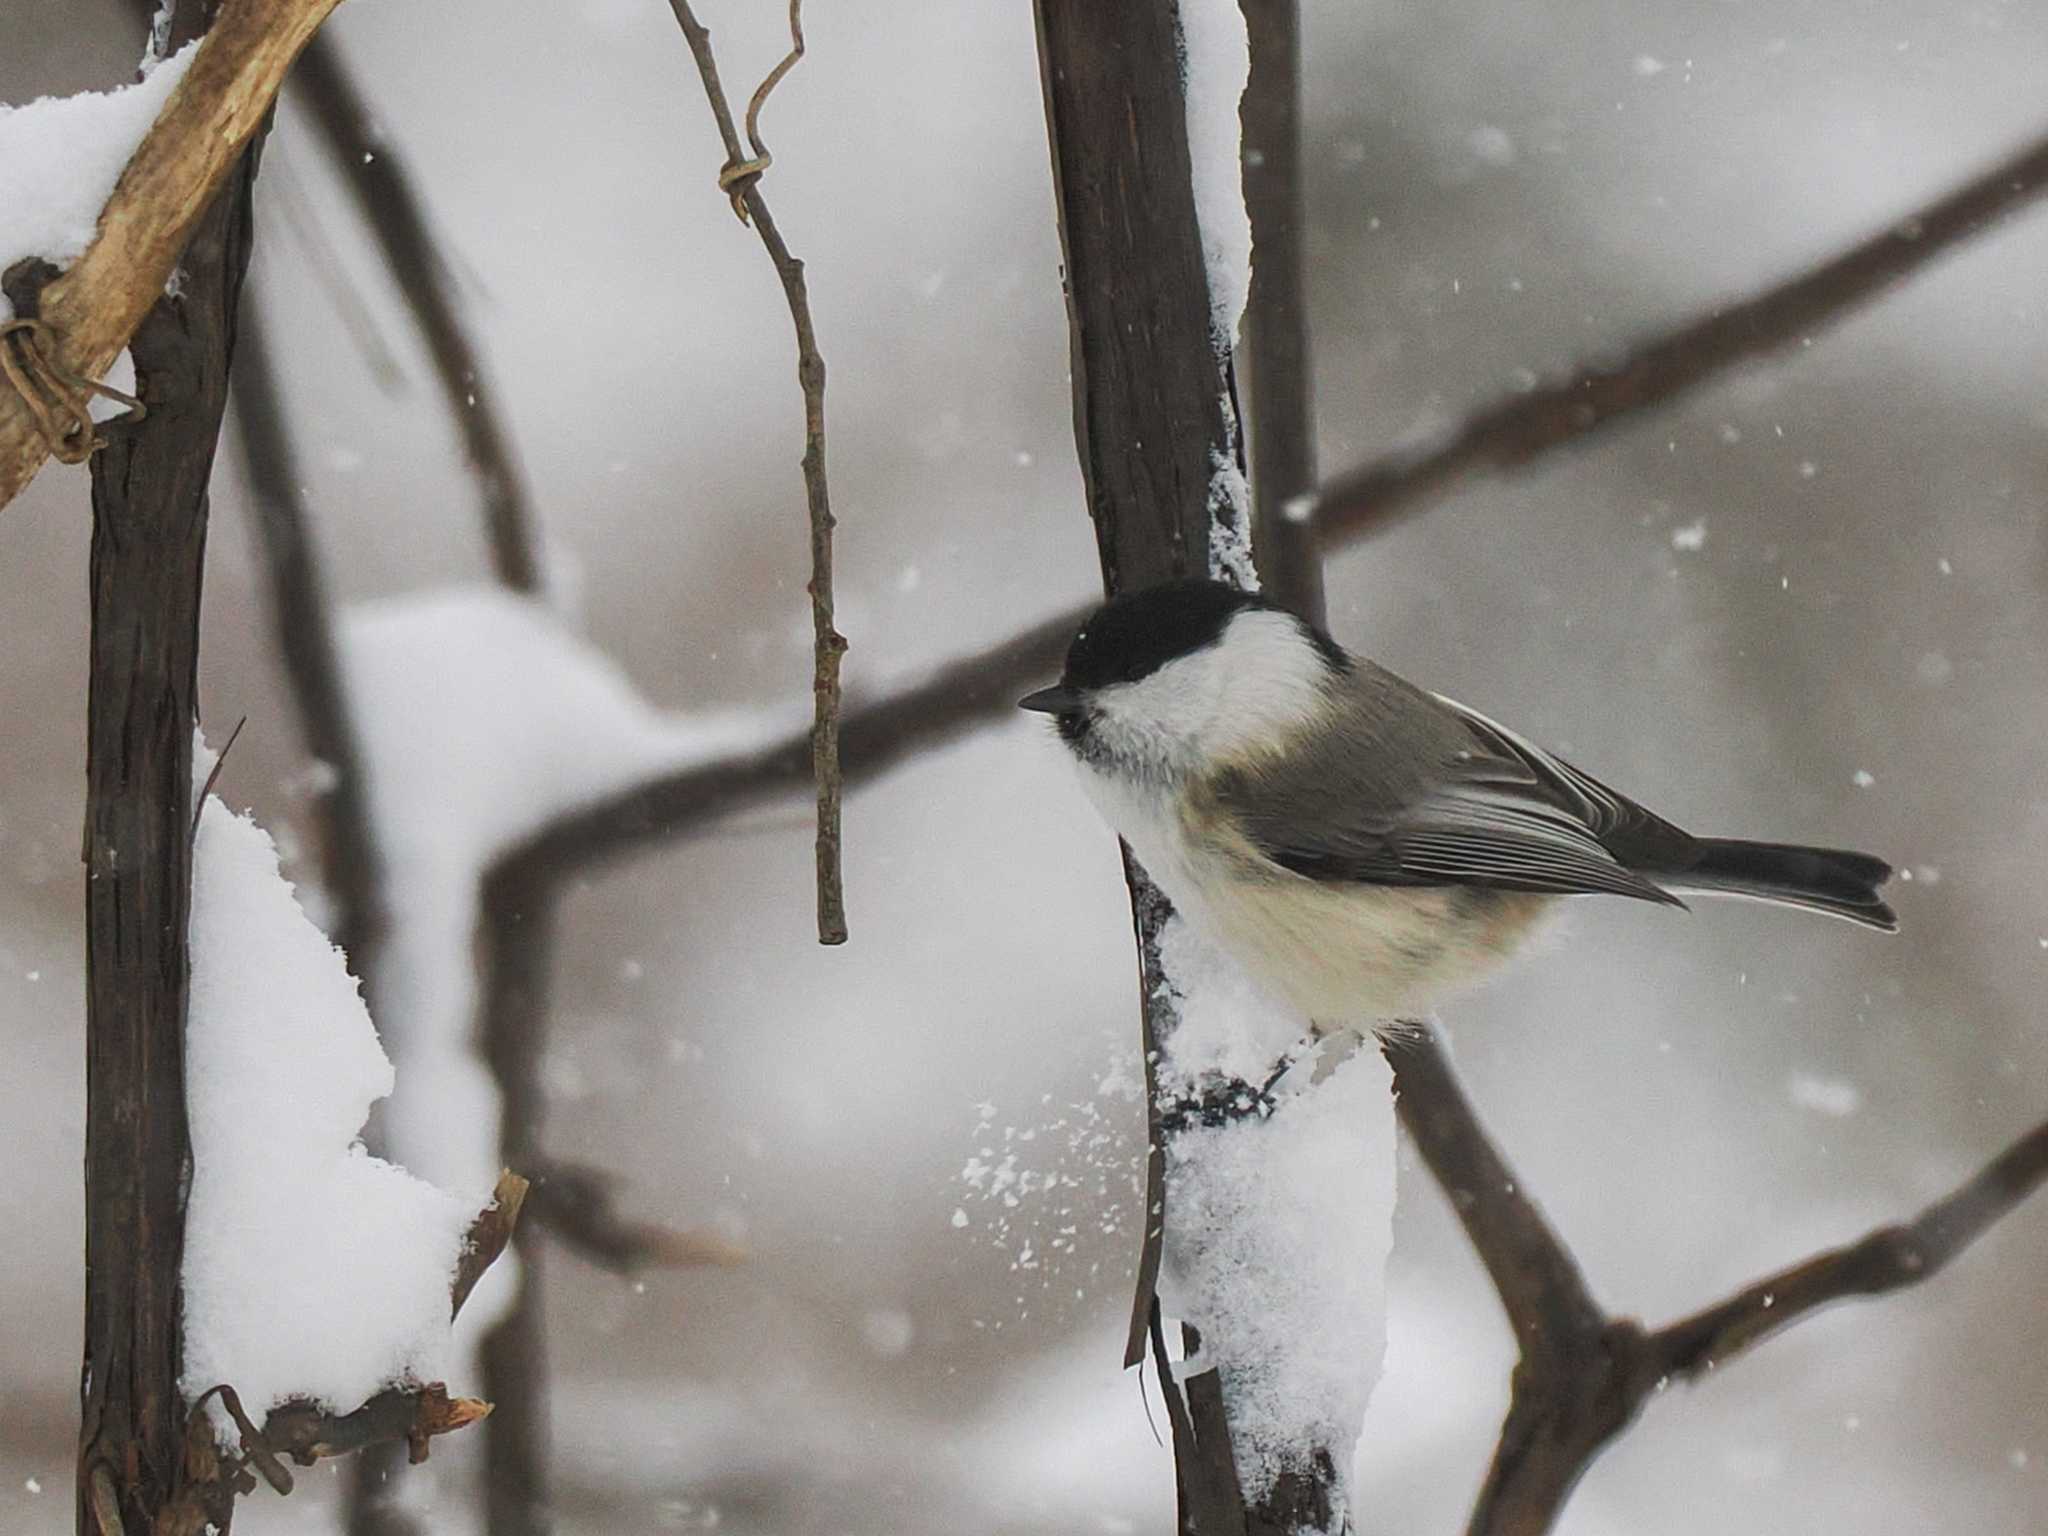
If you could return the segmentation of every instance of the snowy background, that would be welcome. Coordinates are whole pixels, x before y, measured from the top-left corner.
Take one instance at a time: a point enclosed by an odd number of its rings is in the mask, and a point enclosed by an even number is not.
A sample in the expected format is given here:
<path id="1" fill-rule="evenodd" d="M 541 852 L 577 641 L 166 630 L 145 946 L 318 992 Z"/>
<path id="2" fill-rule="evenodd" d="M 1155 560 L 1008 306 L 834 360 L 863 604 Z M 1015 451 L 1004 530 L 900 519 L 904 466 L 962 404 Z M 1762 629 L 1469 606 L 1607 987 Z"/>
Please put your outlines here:
<path id="1" fill-rule="evenodd" d="M 1697 829 L 1863 845 L 1907 868 L 1898 939 L 1737 905 L 1680 916 L 1619 903 L 1579 905 L 1558 940 L 1448 1017 L 1474 1097 L 1611 1304 L 1660 1318 L 1924 1201 L 2048 1106 L 2045 781 L 2048 213 L 1987 238 L 1789 362 L 1749 373 L 1527 478 L 1475 490 L 1331 567 L 1333 622 L 1346 642 L 1514 724 Z M 549 1082 L 557 1153 L 617 1169 L 635 1213 L 744 1230 L 750 1265 L 624 1282 L 565 1257 L 549 1265 L 558 1502 L 566 1532 L 1159 1531 L 1170 1518 L 1171 1468 L 1118 1357 L 1133 1239 L 1132 962 L 1115 856 L 1043 736 L 1021 720 L 897 774 L 847 807 L 851 947 L 812 944 L 809 841 L 799 806 L 608 872 L 569 902 Z M 1308 7 L 1311 247 L 1324 463 L 1344 465 L 1515 385 L 1829 251 L 2036 131 L 2048 92 L 2048 14 L 2014 0 L 1671 4 L 1315 0 Z M 800 701 L 808 675 L 796 401 L 780 290 L 712 182 L 721 155 L 672 17 L 656 0 L 353 1 L 333 24 L 425 190 L 592 640 L 659 706 L 708 711 Z M 1095 569 L 1074 466 L 1050 186 L 1027 5 L 817 5 L 809 58 L 768 109 L 772 200 L 809 273 L 829 364 L 849 688 L 866 689 L 1087 596 Z M 2048 1515 L 2048 1210 L 2023 1211 L 1927 1291 L 1819 1318 L 1700 1388 L 1674 1392 L 1586 1480 L 1566 1533 L 2039 1532 Z M 0 519 L 0 1115 L 0 1530 L 66 1529 L 79 1313 L 85 473 L 52 467 Z M 287 107 L 264 163 L 256 267 L 331 575 L 350 601 L 472 580 L 483 570 L 472 494 L 416 339 L 310 139 Z M 1404 1164 L 1386 1382 L 1368 1418 L 1359 1474 L 1365 1530 L 1401 1536 L 1456 1529 L 1503 1406 L 1510 1341 L 1434 1190 Z M 220 789 L 303 846 L 313 792 L 269 639 L 234 452 L 218 477 L 202 696 L 216 734 L 250 716 Z M 0 45 L 0 101 L 113 85 L 133 68 L 142 28 L 113 0 L 10 0 Z M 729 84 L 755 79 L 780 52 L 780 3 L 711 4 Z M 243 1512 L 250 1533 L 326 1530 L 325 1470 Z M 1006 1192 L 961 1170 L 1016 1156 Z"/>

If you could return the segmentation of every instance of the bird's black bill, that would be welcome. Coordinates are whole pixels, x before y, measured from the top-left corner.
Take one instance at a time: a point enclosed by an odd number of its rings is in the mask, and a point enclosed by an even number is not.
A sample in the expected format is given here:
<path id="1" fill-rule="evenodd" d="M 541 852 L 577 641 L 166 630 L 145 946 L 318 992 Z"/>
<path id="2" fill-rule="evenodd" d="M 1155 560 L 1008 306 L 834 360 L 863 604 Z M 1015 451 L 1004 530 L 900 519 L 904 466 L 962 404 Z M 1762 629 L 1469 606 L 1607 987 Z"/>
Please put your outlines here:
<path id="1" fill-rule="evenodd" d="M 1062 686 L 1056 685 L 1036 691 L 1018 701 L 1018 707 L 1028 711 L 1057 715 L 1075 712 L 1080 708 L 1081 701 L 1078 694 Z"/>

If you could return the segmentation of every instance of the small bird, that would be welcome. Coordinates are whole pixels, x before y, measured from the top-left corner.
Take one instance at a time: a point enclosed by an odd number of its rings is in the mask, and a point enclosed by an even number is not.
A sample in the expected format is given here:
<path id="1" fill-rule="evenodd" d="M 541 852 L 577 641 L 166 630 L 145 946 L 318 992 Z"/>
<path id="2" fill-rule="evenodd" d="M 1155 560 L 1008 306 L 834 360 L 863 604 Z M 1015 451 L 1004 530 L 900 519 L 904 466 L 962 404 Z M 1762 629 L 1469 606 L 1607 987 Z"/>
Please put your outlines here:
<path id="1" fill-rule="evenodd" d="M 1123 595 L 1097 611 L 1072 642 L 1060 682 L 1020 700 L 1021 708 L 1051 714 L 1095 805 L 1178 909 L 1322 1030 L 1378 1027 L 1419 1013 L 1503 963 L 1557 897 L 1609 893 L 1683 908 L 1678 892 L 1734 895 L 1819 912 L 1890 932 L 1896 917 L 1878 893 L 1892 867 L 1864 853 L 1773 843 L 1696 838 L 1477 712 L 1409 684 L 1269 601 L 1213 581 L 1181 580 Z"/>

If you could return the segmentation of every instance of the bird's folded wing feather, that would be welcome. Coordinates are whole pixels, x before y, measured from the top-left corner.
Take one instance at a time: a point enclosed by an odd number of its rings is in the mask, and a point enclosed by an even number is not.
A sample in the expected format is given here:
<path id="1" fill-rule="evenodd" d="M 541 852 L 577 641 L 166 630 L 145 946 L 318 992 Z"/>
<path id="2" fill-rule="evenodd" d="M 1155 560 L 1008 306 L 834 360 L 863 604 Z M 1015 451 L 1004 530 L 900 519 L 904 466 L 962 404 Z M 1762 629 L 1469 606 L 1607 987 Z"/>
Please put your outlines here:
<path id="1" fill-rule="evenodd" d="M 1551 894 L 1608 893 L 1682 906 L 1676 897 L 1633 868 L 1626 853 L 1690 841 L 1685 835 L 1583 773 L 1486 718 L 1448 700 L 1436 699 L 1464 729 L 1436 773 L 1404 794 L 1343 792 L 1328 782 L 1308 815 L 1298 788 L 1243 779 L 1223 795 L 1259 852 L 1287 870 L 1315 879 L 1404 886 L 1466 886 Z"/>

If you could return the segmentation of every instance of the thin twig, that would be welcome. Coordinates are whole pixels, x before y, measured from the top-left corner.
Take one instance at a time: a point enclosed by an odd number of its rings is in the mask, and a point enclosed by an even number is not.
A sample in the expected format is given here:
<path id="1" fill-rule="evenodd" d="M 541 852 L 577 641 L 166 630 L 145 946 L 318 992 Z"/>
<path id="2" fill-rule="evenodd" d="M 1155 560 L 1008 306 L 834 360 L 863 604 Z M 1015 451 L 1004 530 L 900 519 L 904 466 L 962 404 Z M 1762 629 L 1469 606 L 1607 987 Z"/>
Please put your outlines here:
<path id="1" fill-rule="evenodd" d="M 443 1384 L 435 1383 L 421 1387 L 386 1389 L 349 1414 L 334 1415 L 310 1403 L 290 1403 L 274 1410 L 266 1417 L 261 1436 L 272 1451 L 287 1455 L 302 1465 L 363 1450 L 378 1444 L 407 1444 L 414 1464 L 426 1460 L 429 1439 L 466 1427 L 490 1415 L 492 1404 L 469 1398 L 451 1398 Z"/>
<path id="2" fill-rule="evenodd" d="M 645 1270 L 735 1266 L 746 1261 L 746 1250 L 710 1228 L 680 1229 L 632 1220 L 617 1209 L 612 1175 L 581 1165 L 555 1163 L 543 1167 L 536 1177 L 529 1203 L 530 1216 L 566 1247 L 614 1273 L 633 1275 Z"/>
<path id="3" fill-rule="evenodd" d="M 1585 1470 L 1667 1381 L 1697 1378 L 1821 1308 L 1852 1297 L 1879 1295 L 1927 1280 L 2048 1180 L 2048 1121 L 2026 1133 L 1968 1181 L 1903 1225 L 1882 1226 L 1855 1243 L 1826 1252 L 1759 1280 L 1713 1306 L 1649 1333 L 1631 1319 L 1609 1314 L 1594 1300 L 1572 1256 L 1486 1137 L 1434 1034 L 1419 1025 L 1387 1045 L 1404 1123 L 1479 1255 L 1514 1328 L 1520 1352 L 1503 1432 L 1467 1528 L 1468 1536 L 1537 1536 L 1549 1530 Z"/>
<path id="4" fill-rule="evenodd" d="M 400 151 L 384 136 L 333 38 L 316 35 L 292 70 L 287 93 L 304 100 L 311 123 L 382 251 L 387 268 L 423 334 L 446 405 L 458 429 L 470 467 L 479 485 L 494 572 L 501 585 L 523 593 L 538 593 L 545 582 L 535 512 L 510 431 L 502 419 L 480 353 L 463 326 L 446 262 L 437 248 L 426 211 Z"/>
<path id="5" fill-rule="evenodd" d="M 2048 192 L 2048 136 L 1928 204 L 1895 219 L 1875 235 L 1758 294 L 1724 305 L 1638 344 L 1619 364 L 1590 365 L 1527 393 L 1510 395 L 1472 414 L 1446 436 L 1412 450 L 1387 455 L 1330 482 L 1317 495 L 1312 512 L 1325 547 L 1419 510 L 1474 473 L 1515 468 L 1646 408 L 1660 405 L 1734 366 L 1804 343 L 1954 247 Z"/>
<path id="6" fill-rule="evenodd" d="M 318 796 L 322 876 L 333 902 L 332 940 L 342 949 L 367 995 L 373 1020 L 382 1028 L 390 1027 L 378 1005 L 378 947 L 384 934 L 383 859 L 374 836 L 362 755 L 335 637 L 335 622 L 289 434 L 285 426 L 260 291 L 242 307 L 237 363 L 230 380 L 233 411 L 247 468 L 252 516 L 260 536 L 273 636 L 283 661 L 307 756 L 324 767 L 331 780 Z"/>
<path id="7" fill-rule="evenodd" d="M 817 793 L 816 869 L 818 934 L 820 943 L 833 946 L 847 941 L 841 858 L 842 769 L 840 760 L 841 662 L 848 643 L 835 629 L 833 581 L 833 521 L 826 479 L 824 398 L 827 369 L 817 346 L 802 262 L 793 257 L 773 220 L 758 183 L 768 157 L 757 136 L 752 162 L 744 153 L 720 79 L 709 33 L 697 20 L 687 0 L 669 0 L 694 59 L 729 158 L 721 181 L 760 237 L 781 282 L 794 327 L 805 416 L 805 444 L 802 467 L 808 505 L 812 572 L 809 583 L 814 631 L 814 722 L 811 734 L 811 765 Z M 794 48 L 756 93 L 748 114 L 749 135 L 755 135 L 755 117 L 769 90 L 803 53 L 798 4 L 792 0 L 790 18 Z"/>

